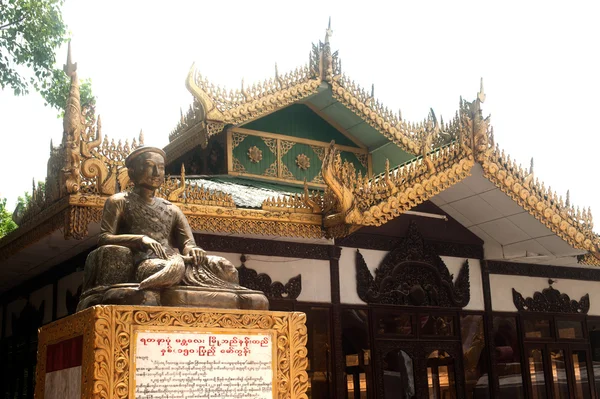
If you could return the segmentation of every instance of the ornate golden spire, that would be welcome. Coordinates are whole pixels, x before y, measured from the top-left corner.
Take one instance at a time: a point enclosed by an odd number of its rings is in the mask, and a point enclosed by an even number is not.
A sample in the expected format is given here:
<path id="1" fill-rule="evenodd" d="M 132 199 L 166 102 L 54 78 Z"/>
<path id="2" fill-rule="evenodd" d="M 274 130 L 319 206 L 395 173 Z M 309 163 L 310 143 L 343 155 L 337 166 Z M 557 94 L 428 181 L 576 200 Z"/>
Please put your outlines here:
<path id="1" fill-rule="evenodd" d="M 63 135 L 63 144 L 69 137 L 65 136 L 71 136 L 70 138 L 73 139 L 74 130 L 81 127 L 81 114 L 80 97 L 79 84 L 77 74 L 77 63 L 72 63 L 71 42 L 69 42 L 68 47 L 67 61 L 63 68 L 65 74 L 71 78 L 71 84 L 66 106 L 65 111 L 65 115 L 63 121 L 63 126 L 64 130 Z"/>
<path id="2" fill-rule="evenodd" d="M 333 31 L 331 28 L 331 17 L 329 17 L 328 26 L 326 30 L 326 36 L 325 34 L 324 44 L 328 44 L 330 43 L 330 39 L 333 33 Z"/>

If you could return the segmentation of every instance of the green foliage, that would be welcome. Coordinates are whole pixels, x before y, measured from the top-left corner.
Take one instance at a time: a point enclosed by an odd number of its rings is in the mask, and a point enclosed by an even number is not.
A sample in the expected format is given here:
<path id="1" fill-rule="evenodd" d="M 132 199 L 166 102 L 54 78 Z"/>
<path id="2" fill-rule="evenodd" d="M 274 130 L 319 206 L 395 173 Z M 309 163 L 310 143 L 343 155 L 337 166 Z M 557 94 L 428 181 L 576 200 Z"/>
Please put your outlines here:
<path id="1" fill-rule="evenodd" d="M 16 223 L 12 219 L 11 213 L 7 211 L 6 206 L 6 201 L 8 201 L 4 198 L 0 200 L 0 238 L 4 236 L 17 228 Z"/>
<path id="2" fill-rule="evenodd" d="M 54 67 L 56 60 L 55 52 L 60 45 L 66 42 L 67 38 L 66 26 L 62 19 L 61 8 L 64 0 L 0 0 L 0 89 L 12 88 L 16 95 L 27 94 L 31 87 L 40 92 L 48 105 L 61 111 L 59 117 L 63 115 L 70 87 L 70 80 L 63 71 Z M 88 115 L 92 116 L 96 98 L 92 94 L 91 83 L 89 79 L 81 82 L 80 88 L 81 94 L 81 105 L 89 111 Z M 25 72 L 29 75 L 29 79 L 25 76 Z"/>
<path id="3" fill-rule="evenodd" d="M 4 88 L 8 87 L 13 89 L 16 95 L 26 94 L 31 86 L 39 90 L 46 89 L 50 85 L 54 75 L 55 51 L 66 39 L 66 26 L 62 20 L 61 7 L 64 0 L 0 0 L 0 87 Z M 33 74 L 27 83 L 27 78 L 21 74 L 24 66 Z"/>

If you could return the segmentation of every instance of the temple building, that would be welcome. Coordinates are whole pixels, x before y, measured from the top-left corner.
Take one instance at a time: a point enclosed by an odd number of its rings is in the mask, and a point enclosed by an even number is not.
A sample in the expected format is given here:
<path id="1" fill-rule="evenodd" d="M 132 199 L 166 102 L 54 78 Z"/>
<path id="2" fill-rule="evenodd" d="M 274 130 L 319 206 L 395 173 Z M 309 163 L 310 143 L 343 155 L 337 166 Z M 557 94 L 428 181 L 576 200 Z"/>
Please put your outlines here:
<path id="1" fill-rule="evenodd" d="M 331 50 L 329 28 L 324 41 L 312 46 L 308 64 L 285 74 L 277 72 L 269 80 L 229 92 L 211 83 L 194 65 L 185 81 L 194 101 L 170 134 L 166 148 L 168 178 L 158 194 L 182 209 L 193 230 L 197 244 L 212 254 L 224 255 L 238 267 L 241 285 L 266 292 L 273 310 L 295 310 L 307 313 L 310 398 L 346 399 L 403 398 L 600 398 L 600 292 L 596 292 L 600 279 L 600 237 L 593 231 L 591 211 L 571 205 L 569 195 L 560 196 L 536 178 L 533 167 L 521 168 L 496 142 L 490 122 L 482 110 L 485 96 L 482 86 L 472 99 L 462 100 L 453 120 L 443 121 L 432 112 L 421 123 L 408 122 L 375 99 L 373 90 L 364 90 L 343 73 L 338 53 Z M 142 135 L 130 141 L 107 138 L 99 120 L 80 106 L 76 68 L 69 59 L 65 69 L 72 79 L 61 144 L 50 149 L 45 187 L 34 187 L 30 206 L 14 212 L 19 228 L 0 240 L 1 393 L 3 398 L 32 398 L 38 327 L 75 312 L 82 285 L 83 268 L 87 254 L 95 248 L 103 205 L 108 196 L 131 187 L 124 160 L 128 153 L 144 143 Z"/>

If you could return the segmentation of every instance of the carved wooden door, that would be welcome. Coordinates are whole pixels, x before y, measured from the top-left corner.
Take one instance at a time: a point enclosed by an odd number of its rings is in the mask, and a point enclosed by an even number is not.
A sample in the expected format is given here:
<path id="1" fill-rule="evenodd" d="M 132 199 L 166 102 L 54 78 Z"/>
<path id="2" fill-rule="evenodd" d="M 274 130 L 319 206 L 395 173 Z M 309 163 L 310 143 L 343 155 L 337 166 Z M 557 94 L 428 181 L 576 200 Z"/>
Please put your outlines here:
<path id="1" fill-rule="evenodd" d="M 392 398 L 399 399 L 425 398 L 436 399 L 455 399 L 464 397 L 464 390 L 462 366 L 462 355 L 460 343 L 452 341 L 431 341 L 413 340 L 409 341 L 391 340 L 377 340 L 375 345 L 376 349 L 376 364 L 377 398 L 384 399 Z"/>

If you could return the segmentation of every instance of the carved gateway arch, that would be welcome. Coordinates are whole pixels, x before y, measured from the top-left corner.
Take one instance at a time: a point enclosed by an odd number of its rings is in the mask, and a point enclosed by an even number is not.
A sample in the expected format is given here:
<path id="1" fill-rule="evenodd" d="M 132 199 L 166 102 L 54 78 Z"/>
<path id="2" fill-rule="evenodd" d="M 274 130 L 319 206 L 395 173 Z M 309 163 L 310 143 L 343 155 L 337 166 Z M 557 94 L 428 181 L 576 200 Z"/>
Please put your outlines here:
<path id="1" fill-rule="evenodd" d="M 356 260 L 357 282 L 357 293 L 362 300 L 371 304 L 404 305 L 414 306 L 465 307 L 470 301 L 469 265 L 466 259 L 462 266 L 455 281 L 443 261 L 437 254 L 432 247 L 425 243 L 413 220 L 409 225 L 407 237 L 399 243 L 396 248 L 386 255 L 380 266 L 375 271 L 375 277 L 371 274 L 361 253 L 357 251 Z"/>

